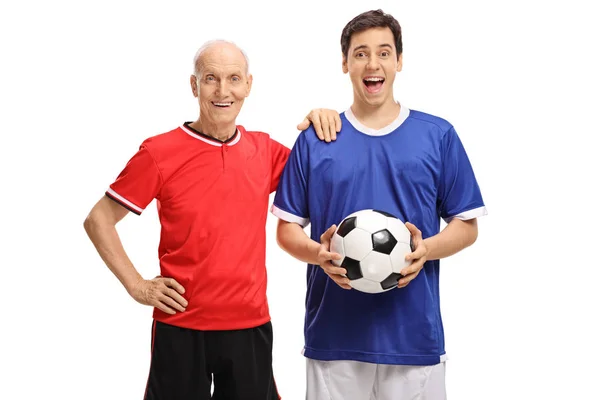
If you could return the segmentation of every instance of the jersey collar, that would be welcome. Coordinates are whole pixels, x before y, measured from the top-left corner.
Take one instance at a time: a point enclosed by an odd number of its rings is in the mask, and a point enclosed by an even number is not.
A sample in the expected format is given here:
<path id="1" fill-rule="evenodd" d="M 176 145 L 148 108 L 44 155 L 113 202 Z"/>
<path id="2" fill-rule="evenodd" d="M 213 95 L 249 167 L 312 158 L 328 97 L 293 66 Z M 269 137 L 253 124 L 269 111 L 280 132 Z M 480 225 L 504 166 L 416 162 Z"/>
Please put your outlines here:
<path id="1" fill-rule="evenodd" d="M 222 142 L 210 136 L 197 131 L 183 123 L 180 128 L 186 133 L 191 136 L 201 141 L 213 146 L 220 147 L 225 145 L 232 146 L 236 144 L 240 141 L 242 134 L 241 130 L 237 127 L 235 134 L 225 142 Z"/>
<path id="2" fill-rule="evenodd" d="M 347 119 L 352 125 L 358 131 L 371 136 L 382 136 L 390 133 L 397 129 L 404 121 L 408 118 L 410 111 L 407 107 L 403 106 L 398 103 L 400 106 L 400 112 L 397 118 L 391 123 L 387 126 L 378 130 L 367 127 L 358 121 L 349 107 L 345 112 L 345 115 Z"/>

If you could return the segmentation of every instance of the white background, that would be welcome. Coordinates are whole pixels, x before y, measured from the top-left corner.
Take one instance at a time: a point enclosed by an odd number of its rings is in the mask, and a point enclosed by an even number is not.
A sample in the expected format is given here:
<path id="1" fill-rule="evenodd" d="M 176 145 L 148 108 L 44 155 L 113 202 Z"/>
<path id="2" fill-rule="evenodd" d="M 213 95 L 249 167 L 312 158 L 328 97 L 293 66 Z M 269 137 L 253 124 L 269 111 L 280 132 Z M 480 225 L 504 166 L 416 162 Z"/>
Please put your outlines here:
<path id="1" fill-rule="evenodd" d="M 408 107 L 444 117 L 455 125 L 471 159 L 490 214 L 480 220 L 480 237 L 474 246 L 442 262 L 441 293 L 448 355 L 447 384 L 449 399 L 599 399 L 600 350 L 598 268 L 598 151 L 591 141 L 598 138 L 599 29 L 590 5 L 579 2 L 527 1 L 393 1 L 264 3 L 253 1 L 72 1 L 2 1 L 0 9 L 0 120 L 1 226 L 0 399 L 142 399 L 149 366 L 151 309 L 135 303 L 101 261 L 82 228 L 84 217 L 146 137 L 161 133 L 197 116 L 197 106 L 187 83 L 196 49 L 207 39 L 222 38 L 235 41 L 248 52 L 255 85 L 237 121 L 248 129 L 263 130 L 290 147 L 298 134 L 295 126 L 311 108 L 325 107 L 343 111 L 352 104 L 350 79 L 341 72 L 339 37 L 343 26 L 358 13 L 380 7 L 397 17 L 404 31 L 404 70 L 396 77 L 396 98 Z M 278 248 L 275 242 L 275 218 L 270 214 L 267 223 L 269 296 L 275 334 L 274 365 L 278 386 L 284 400 L 304 399 L 305 374 L 302 355 L 305 267 Z M 117 227 L 131 259 L 147 279 L 158 274 L 157 249 L 159 229 L 154 202 L 141 217 L 129 215 Z"/>

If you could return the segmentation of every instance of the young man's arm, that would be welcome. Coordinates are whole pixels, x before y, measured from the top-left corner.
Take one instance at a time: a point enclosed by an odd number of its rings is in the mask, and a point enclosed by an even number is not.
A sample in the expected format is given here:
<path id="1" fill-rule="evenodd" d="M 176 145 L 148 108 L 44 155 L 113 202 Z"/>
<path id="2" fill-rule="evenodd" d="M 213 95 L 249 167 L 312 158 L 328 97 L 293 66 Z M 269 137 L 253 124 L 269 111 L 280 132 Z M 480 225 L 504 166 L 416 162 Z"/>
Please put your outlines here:
<path id="1" fill-rule="evenodd" d="M 411 264 L 400 272 L 405 276 L 398 283 L 398 287 L 402 288 L 408 285 L 419 273 L 422 269 L 426 261 L 440 259 L 448 257 L 460 251 L 474 243 L 478 234 L 476 218 L 464 221 L 454 217 L 442 232 L 423 240 L 421 232 L 417 227 L 410 223 L 405 224 L 411 233 L 415 250 L 407 256 L 406 260 L 412 260 Z"/>
<path id="2" fill-rule="evenodd" d="M 349 279 L 343 276 L 347 271 L 343 268 L 337 267 L 330 261 L 335 260 L 339 260 L 343 257 L 337 253 L 333 253 L 329 251 L 331 238 L 335 232 L 336 226 L 334 225 L 321 235 L 321 243 L 318 243 L 307 236 L 304 230 L 299 224 L 292 222 L 288 222 L 280 219 L 278 223 L 277 232 L 277 241 L 280 247 L 289 254 L 301 261 L 311 264 L 320 266 L 328 276 L 336 282 L 340 287 L 350 290 Z"/>
<path id="3" fill-rule="evenodd" d="M 454 217 L 450 222 L 441 232 L 424 240 L 427 250 L 427 260 L 434 260 L 446 258 L 459 252 L 475 243 L 478 233 L 477 218 L 464 221 Z"/>
<path id="4" fill-rule="evenodd" d="M 169 314 L 175 314 L 177 311 L 184 312 L 188 302 L 180 295 L 184 293 L 184 288 L 173 279 L 160 277 L 150 280 L 144 280 L 135 268 L 125 251 L 116 229 L 116 224 L 128 214 L 128 210 L 107 197 L 103 196 L 92 209 L 84 221 L 84 228 L 103 261 L 123 285 L 129 294 L 139 303 L 155 307 Z"/>
<path id="5" fill-rule="evenodd" d="M 484 216 L 487 212 L 471 165 L 465 150 L 455 130 L 451 126 L 442 138 L 442 165 L 444 166 L 438 189 L 438 197 L 440 216 L 449 222 L 447 227 L 441 232 L 424 240 L 419 241 L 424 250 L 417 261 L 414 252 L 410 256 L 414 261 L 405 271 L 410 274 L 399 281 L 399 285 L 405 286 L 416 277 L 425 261 L 441 259 L 453 255 L 474 243 L 478 236 L 477 217 Z M 417 231 L 420 237 L 420 232 L 413 226 L 410 232 Z"/>

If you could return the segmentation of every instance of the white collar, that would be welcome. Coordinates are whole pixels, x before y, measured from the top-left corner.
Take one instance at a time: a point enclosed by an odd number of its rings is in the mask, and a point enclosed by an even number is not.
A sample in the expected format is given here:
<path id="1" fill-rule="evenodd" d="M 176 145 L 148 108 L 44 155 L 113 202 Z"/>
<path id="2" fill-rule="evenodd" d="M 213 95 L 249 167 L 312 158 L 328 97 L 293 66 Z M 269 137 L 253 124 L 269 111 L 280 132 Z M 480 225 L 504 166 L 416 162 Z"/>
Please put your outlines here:
<path id="1" fill-rule="evenodd" d="M 184 132 L 193 137 L 197 139 L 213 146 L 220 147 L 224 146 L 224 145 L 228 146 L 232 146 L 236 144 L 240 141 L 241 137 L 241 131 L 238 129 L 236 129 L 235 138 L 228 142 L 222 142 L 218 140 L 209 137 L 205 137 L 194 132 L 190 129 L 184 125 L 179 126 Z"/>
<path id="2" fill-rule="evenodd" d="M 345 115 L 347 119 L 353 126 L 357 130 L 365 134 L 372 136 L 382 136 L 390 133 L 397 129 L 404 121 L 408 118 L 410 111 L 407 107 L 403 106 L 398 102 L 400 106 L 400 111 L 398 117 L 388 125 L 380 129 L 374 129 L 367 127 L 357 120 L 350 107 L 345 111 Z"/>

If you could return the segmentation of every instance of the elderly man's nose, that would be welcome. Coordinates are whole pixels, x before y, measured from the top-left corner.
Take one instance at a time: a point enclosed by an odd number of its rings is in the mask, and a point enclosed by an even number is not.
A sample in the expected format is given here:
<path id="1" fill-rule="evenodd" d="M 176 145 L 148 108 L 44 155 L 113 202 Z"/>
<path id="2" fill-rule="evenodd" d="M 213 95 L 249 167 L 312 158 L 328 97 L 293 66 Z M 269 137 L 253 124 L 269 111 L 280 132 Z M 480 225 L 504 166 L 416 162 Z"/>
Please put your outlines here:
<path id="1" fill-rule="evenodd" d="M 228 90 L 227 84 L 222 82 L 217 85 L 217 94 L 220 96 L 224 96 L 227 94 Z"/>

